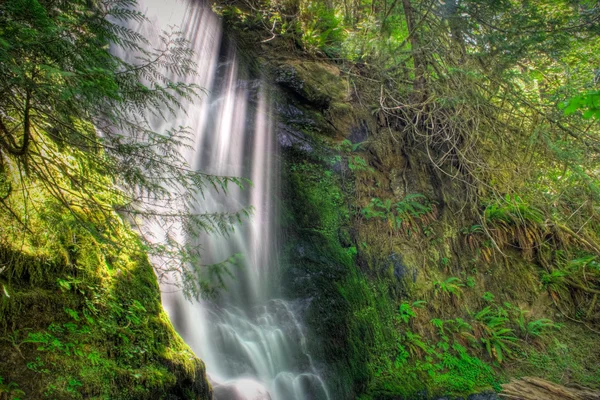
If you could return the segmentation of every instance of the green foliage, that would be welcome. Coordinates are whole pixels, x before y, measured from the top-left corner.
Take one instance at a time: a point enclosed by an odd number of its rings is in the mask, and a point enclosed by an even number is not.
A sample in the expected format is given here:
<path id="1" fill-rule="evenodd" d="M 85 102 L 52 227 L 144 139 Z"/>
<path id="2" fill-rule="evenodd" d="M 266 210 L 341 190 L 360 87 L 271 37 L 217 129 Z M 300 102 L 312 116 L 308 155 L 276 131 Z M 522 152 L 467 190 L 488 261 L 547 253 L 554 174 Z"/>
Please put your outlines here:
<path id="1" fill-rule="evenodd" d="M 401 201 L 396 203 L 395 206 L 396 210 L 399 215 L 406 214 L 417 218 L 431 212 L 431 205 L 425 196 L 417 193 L 407 194 Z"/>
<path id="2" fill-rule="evenodd" d="M 303 46 L 310 52 L 317 53 L 323 53 L 329 56 L 336 56 L 340 50 L 339 46 L 342 41 L 345 34 L 342 22 L 342 16 L 337 10 L 322 2 L 308 1 L 301 3 L 301 11 L 302 15 L 300 29 Z"/>
<path id="3" fill-rule="evenodd" d="M 293 164 L 289 167 L 290 173 L 290 184 L 295 186 L 299 191 L 298 196 L 302 197 L 305 204 L 298 202 L 292 205 L 298 208 L 299 223 L 306 229 L 312 230 L 316 233 L 322 234 L 329 240 L 337 240 L 339 227 L 349 218 L 348 211 L 342 207 L 343 203 L 343 193 L 339 190 L 336 176 L 332 172 L 317 165 L 306 162 Z"/>
<path id="4" fill-rule="evenodd" d="M 406 324 L 410 321 L 410 319 L 416 316 L 415 308 L 421 308 L 427 303 L 424 301 L 416 301 L 411 304 L 407 302 L 402 302 L 398 308 L 398 312 L 395 319 L 399 322 L 402 322 Z"/>
<path id="5" fill-rule="evenodd" d="M 474 338 L 483 346 L 489 356 L 500 363 L 513 356 L 516 351 L 525 351 L 524 347 L 517 344 L 519 336 L 526 342 L 548 336 L 552 332 L 562 327 L 548 318 L 532 319 L 527 317 L 528 312 L 507 302 L 502 306 L 494 305 L 494 299 L 490 292 L 485 292 L 489 295 L 485 302 L 492 303 L 473 315 L 474 322 L 473 326 Z"/>
<path id="6" fill-rule="evenodd" d="M 349 140 L 348 139 L 344 139 L 341 143 L 339 147 L 343 152 L 348 153 L 359 151 L 365 144 L 365 142 L 353 143 Z"/>
<path id="7" fill-rule="evenodd" d="M 360 172 L 374 172 L 374 169 L 369 165 L 364 157 L 359 155 L 351 154 L 360 150 L 364 143 L 363 142 L 354 144 L 350 141 L 345 138 L 337 148 L 346 155 L 346 158 L 348 163 L 348 167 L 353 173 Z M 337 156 L 334 158 L 335 162 L 340 162 L 342 158 L 341 156 Z"/>
<path id="8" fill-rule="evenodd" d="M 483 227 L 480 225 L 476 224 L 469 227 L 463 228 L 461 229 L 461 233 L 465 234 L 466 235 L 471 235 L 475 234 L 482 233 L 484 232 Z"/>
<path id="9" fill-rule="evenodd" d="M 493 203 L 487 206 L 484 212 L 484 216 L 487 222 L 494 223 L 519 225 L 525 223 L 540 224 L 544 222 L 544 217 L 542 211 L 525 203 L 519 196 L 511 196 L 507 195 L 504 199 L 496 203 Z"/>
<path id="10" fill-rule="evenodd" d="M 476 286 L 476 282 L 474 277 L 470 276 L 468 278 L 467 276 L 466 283 L 465 281 L 466 286 L 470 288 L 474 288 Z"/>
<path id="11" fill-rule="evenodd" d="M 436 296 L 440 296 L 448 298 L 454 296 L 458 298 L 462 296 L 464 284 L 459 278 L 455 277 L 450 277 L 444 281 L 435 281 L 433 284 L 434 292 Z"/>
<path id="12" fill-rule="evenodd" d="M 487 302 L 490 303 L 490 302 L 494 302 L 495 298 L 495 296 L 490 292 L 486 292 L 482 295 L 482 299 Z"/>
<path id="13" fill-rule="evenodd" d="M 563 104 L 559 104 L 564 110 L 565 115 L 569 115 L 574 113 L 579 110 L 583 111 L 582 117 L 585 119 L 589 119 L 593 117 L 600 120 L 600 91 L 589 91 L 589 92 L 572 98 Z"/>
<path id="14" fill-rule="evenodd" d="M 587 319 L 591 318 L 596 306 L 596 300 L 593 298 L 599 293 L 597 288 L 600 283 L 600 271 L 597 256 L 586 252 L 580 252 L 563 258 L 564 253 L 557 253 L 557 262 L 554 268 L 550 270 L 542 271 L 540 279 L 543 287 L 547 289 L 555 302 L 561 302 L 567 305 L 574 304 L 573 293 L 579 293 L 579 300 L 574 300 L 581 303 L 581 299 L 585 299 L 586 309 L 585 314 L 579 315 L 578 318 L 583 319 Z"/>
<path id="15" fill-rule="evenodd" d="M 393 218 L 392 207 L 392 202 L 388 199 L 384 201 L 377 198 L 373 198 L 368 206 L 363 209 L 362 212 L 363 216 L 367 219 L 381 219 L 389 222 L 394 220 L 390 219 Z"/>
<path id="16" fill-rule="evenodd" d="M 543 285 L 553 290 L 554 291 L 558 291 L 564 287 L 564 278 L 568 275 L 565 271 L 559 270 L 554 270 L 550 273 L 544 272 L 542 274 L 541 281 Z"/>
<path id="17" fill-rule="evenodd" d="M 514 333 L 513 329 L 508 327 L 510 321 L 499 309 L 495 311 L 489 306 L 488 306 L 474 315 L 474 319 L 479 323 L 475 329 L 477 337 L 486 350 L 489 356 L 501 363 L 512 355 L 516 347 L 516 342 L 518 339 Z"/>
<path id="18" fill-rule="evenodd" d="M 1 239 L 12 242 L 40 240 L 33 236 L 65 239 L 67 232 L 82 231 L 98 240 L 118 247 L 127 245 L 119 235 L 123 219 L 139 224 L 156 223 L 193 237 L 205 232 L 225 234 L 251 211 L 246 209 L 231 213 L 198 214 L 191 206 L 206 190 L 226 191 L 229 185 L 244 185 L 244 181 L 238 178 L 212 176 L 190 168 L 183 154 L 192 144 L 192 133 L 186 126 L 164 131 L 152 129 L 151 119 L 171 119 L 201 95 L 203 89 L 184 81 L 197 72 L 189 44 L 176 29 L 166 32 L 152 46 L 143 36 L 125 27 L 127 21 L 141 24 L 150 23 L 135 8 L 135 0 L 87 1 L 10 0 L 0 3 L 0 79 L 3 83 L 3 94 L 0 98 L 0 189 L 1 193 L 0 218 L 11 227 Z M 177 242 L 173 231 L 166 232 L 165 241 L 158 241 L 145 230 L 140 230 L 147 251 L 161 260 L 161 277 L 176 276 L 174 283 L 182 286 L 186 294 L 196 296 L 211 283 L 189 265 L 199 264 L 201 255 L 197 246 Z M 118 48 L 133 56 L 126 60 L 115 55 Z"/>
<path id="19" fill-rule="evenodd" d="M 460 345 L 455 343 L 452 347 L 455 353 L 449 351 L 444 353 L 441 358 L 440 363 L 442 368 L 440 374 L 435 377 L 435 386 L 442 388 L 449 393 L 470 393 L 485 385 L 489 386 L 496 390 L 499 390 L 499 383 L 495 373 L 492 368 L 480 359 L 468 354 L 467 349 Z"/>
<path id="20" fill-rule="evenodd" d="M 406 195 L 401 201 L 394 203 L 388 199 L 383 201 L 378 198 L 373 198 L 367 207 L 361 210 L 362 215 L 367 219 L 378 219 L 384 221 L 390 230 L 399 229 L 403 229 L 409 231 L 419 221 L 427 221 L 427 215 L 433 211 L 433 205 L 424 195 L 415 193 Z"/>
<path id="21" fill-rule="evenodd" d="M 18 400 L 25 399 L 25 393 L 19 389 L 19 385 L 14 382 L 5 383 L 1 375 L 0 377 L 0 395 L 6 396 L 6 400 Z"/>
<path id="22" fill-rule="evenodd" d="M 420 335 L 407 330 L 403 334 L 401 340 L 404 346 L 408 349 L 409 353 L 413 356 L 421 356 L 430 352 L 430 348 L 428 345 Z"/>
<path id="23" fill-rule="evenodd" d="M 353 156 L 348 159 L 348 166 L 351 171 L 355 172 L 362 171 L 366 171 L 373 172 L 374 170 L 373 168 L 369 166 L 364 158 L 360 156 Z"/>
<path id="24" fill-rule="evenodd" d="M 499 388 L 499 381 L 495 371 L 487 364 L 458 342 L 464 338 L 460 334 L 472 329 L 470 325 L 460 319 L 443 321 L 439 319 L 432 319 L 431 324 L 437 328 L 441 341 L 435 344 L 428 339 L 404 327 L 398 335 L 393 364 L 388 364 L 386 368 L 377 370 L 375 379 L 369 393 L 375 397 L 394 394 L 401 394 L 409 398 L 425 388 L 432 394 L 440 395 L 445 394 L 471 393 L 486 387 Z M 409 310 L 409 306 L 404 305 L 403 310 Z"/>
<path id="25" fill-rule="evenodd" d="M 543 318 L 535 320 L 529 321 L 525 324 L 524 320 L 519 319 L 519 325 L 521 329 L 525 336 L 525 340 L 528 340 L 528 338 L 536 338 L 548 333 L 552 330 L 559 329 L 561 328 L 561 325 L 555 323 L 551 320 L 547 318 Z"/>

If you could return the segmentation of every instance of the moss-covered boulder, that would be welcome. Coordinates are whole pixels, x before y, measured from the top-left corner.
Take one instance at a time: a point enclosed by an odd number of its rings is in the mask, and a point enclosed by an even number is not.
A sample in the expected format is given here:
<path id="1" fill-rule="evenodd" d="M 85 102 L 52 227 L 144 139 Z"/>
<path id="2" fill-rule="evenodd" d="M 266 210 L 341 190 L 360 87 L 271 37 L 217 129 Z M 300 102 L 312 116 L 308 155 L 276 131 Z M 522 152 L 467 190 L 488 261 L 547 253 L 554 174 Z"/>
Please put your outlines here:
<path id="1" fill-rule="evenodd" d="M 198 400 L 211 398 L 211 389 L 206 377 L 204 364 L 193 353 L 174 330 L 161 304 L 159 287 L 152 266 L 131 232 L 127 240 L 129 248 L 99 250 L 103 244 L 79 239 L 78 248 L 72 247 L 67 258 L 56 257 L 54 252 L 45 253 L 41 249 L 28 247 L 18 249 L 5 243 L 0 247 L 0 287 L 2 291 L 0 299 L 0 395 L 2 399 L 174 399 Z"/>
<path id="2" fill-rule="evenodd" d="M 339 78 L 340 71 L 332 65 L 323 63 L 300 60 L 293 60 L 280 63 L 275 69 L 275 82 L 288 89 L 303 99 L 308 103 L 324 109 L 328 108 L 333 103 L 345 102 L 347 92 L 347 88 Z"/>

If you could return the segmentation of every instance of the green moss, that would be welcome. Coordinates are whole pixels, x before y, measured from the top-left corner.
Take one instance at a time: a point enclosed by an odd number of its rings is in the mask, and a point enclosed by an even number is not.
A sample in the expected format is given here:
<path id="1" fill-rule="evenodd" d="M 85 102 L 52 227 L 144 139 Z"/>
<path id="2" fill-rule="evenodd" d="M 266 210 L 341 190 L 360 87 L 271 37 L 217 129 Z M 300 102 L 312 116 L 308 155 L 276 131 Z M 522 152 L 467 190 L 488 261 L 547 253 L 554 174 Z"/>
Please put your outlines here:
<path id="1" fill-rule="evenodd" d="M 97 243 L 95 250 L 90 236 L 79 234 L 80 250 L 72 258 L 73 264 L 59 268 L 41 269 L 40 265 L 53 265 L 60 262 L 60 258 L 49 263 L 33 254 L 26 254 L 3 245 L 0 262 L 8 267 L 3 276 L 10 277 L 6 287 L 10 297 L 4 295 L 0 300 L 0 358 L 5 360 L 0 368 L 0 376 L 7 382 L 12 382 L 25 393 L 25 398 L 84 399 L 209 399 L 211 389 L 206 379 L 204 365 L 194 355 L 174 330 L 161 306 L 159 288 L 152 268 L 132 233 L 128 238 L 129 248 L 119 250 L 104 248 L 105 252 L 100 252 L 101 244 Z M 39 269 L 33 276 L 26 271 Z M 109 268 L 106 259 L 113 259 Z"/>
<path id="2" fill-rule="evenodd" d="M 346 85 L 339 78 L 339 70 L 329 64 L 310 61 L 291 60 L 279 66 L 276 73 L 278 81 L 290 89 L 310 103 L 321 107 L 325 109 L 333 102 L 339 104 L 343 103 L 346 97 L 347 89 Z"/>
<path id="3" fill-rule="evenodd" d="M 285 169 L 284 204 L 285 230 L 288 244 L 285 250 L 286 259 L 284 281 L 290 282 L 289 289 L 290 295 L 313 299 L 305 316 L 315 340 L 309 340 L 314 352 L 332 368 L 333 374 L 330 380 L 330 391 L 337 393 L 342 397 L 351 396 L 353 384 L 357 374 L 351 370 L 352 366 L 360 367 L 361 363 L 352 361 L 355 357 L 349 350 L 351 311 L 348 304 L 339 291 L 339 283 L 343 281 L 352 268 L 356 248 L 346 242 L 343 246 L 342 241 L 348 240 L 348 230 L 349 214 L 345 206 L 345 198 L 340 186 L 340 177 L 325 165 L 320 163 L 317 156 L 312 162 L 288 159 L 290 163 Z"/>
<path id="4" fill-rule="evenodd" d="M 506 375 L 519 377 L 526 376 L 541 376 L 551 381 L 562 384 L 577 382 L 582 385 L 594 388 L 600 388 L 600 344 L 597 339 L 597 333 L 593 332 L 583 325 L 571 322 L 567 322 L 563 328 L 556 332 L 551 337 L 544 341 L 542 346 L 526 349 L 506 371 Z"/>
<path id="5" fill-rule="evenodd" d="M 550 216 L 526 187 L 521 194 L 512 180 L 521 178 L 503 171 L 491 175 L 488 182 L 501 192 L 514 193 L 507 201 L 490 201 L 483 187 L 472 190 L 459 179 L 452 179 L 432 164 L 427 154 L 419 149 L 408 125 L 388 121 L 385 113 L 364 113 L 365 107 L 375 110 L 381 105 L 380 86 L 339 72 L 343 63 L 307 59 L 306 55 L 289 49 L 284 56 L 274 40 L 260 50 L 262 56 L 275 72 L 273 79 L 284 89 L 277 103 L 292 104 L 302 113 L 302 118 L 295 115 L 283 122 L 303 133 L 312 141 L 310 151 L 286 150 L 284 176 L 285 273 L 283 280 L 290 296 L 313 299 L 305 315 L 308 324 L 315 358 L 327 365 L 330 390 L 342 398 L 385 399 L 465 396 L 487 390 L 499 391 L 499 384 L 515 376 L 534 375 L 560 382 L 598 386 L 598 339 L 582 325 L 571 324 L 554 305 L 555 301 L 573 316 L 586 315 L 592 295 L 566 289 L 553 296 L 540 277 L 562 265 L 557 250 L 577 253 L 577 249 L 563 248 L 578 244 L 552 225 Z M 368 218 L 360 212 L 375 198 L 396 204 L 412 193 L 422 193 L 435 207 L 427 216 L 408 227 L 395 228 L 388 218 Z M 508 336 L 518 338 L 518 344 L 502 362 L 483 342 L 485 325 L 492 321 L 474 317 L 488 306 L 504 308 L 509 302 L 513 313 L 501 325 L 513 330 Z M 516 309 L 524 311 L 531 321 L 545 318 L 566 324 L 564 329 L 534 339 L 525 337 L 517 324 Z M 342 143 L 363 120 L 368 132 L 367 140 L 358 150 L 345 152 Z M 465 331 L 441 334 L 432 321 L 465 321 Z M 426 300 L 407 324 L 399 317 L 400 306 Z M 449 282 L 461 282 L 460 294 L 444 295 L 436 283 Z M 351 168 L 353 157 L 360 157 L 365 168 L 359 171 Z M 374 79 L 369 70 L 359 72 Z"/>

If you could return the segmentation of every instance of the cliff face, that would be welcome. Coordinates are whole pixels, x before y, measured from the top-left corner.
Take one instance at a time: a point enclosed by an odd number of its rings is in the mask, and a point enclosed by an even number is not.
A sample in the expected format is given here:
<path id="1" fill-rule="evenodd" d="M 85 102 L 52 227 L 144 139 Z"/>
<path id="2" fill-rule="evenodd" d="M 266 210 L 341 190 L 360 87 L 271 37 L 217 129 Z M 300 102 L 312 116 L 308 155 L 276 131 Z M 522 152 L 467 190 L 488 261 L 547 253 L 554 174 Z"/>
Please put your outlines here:
<path id="1" fill-rule="evenodd" d="M 429 398 L 501 391 L 501 384 L 514 377 L 537 376 L 559 383 L 599 387 L 600 342 L 590 326 L 567 316 L 548 280 L 545 257 L 535 237 L 549 234 L 541 221 L 508 222 L 495 225 L 490 239 L 476 216 L 487 205 L 474 202 L 462 182 L 433 167 L 427 154 L 411 147 L 402 127 L 390 123 L 376 105 L 368 101 L 378 94 L 368 66 L 353 65 L 351 72 L 344 63 L 311 57 L 284 40 L 263 43 L 251 28 L 240 29 L 236 15 L 225 13 L 230 31 L 261 66 L 274 87 L 279 139 L 283 152 L 283 216 L 285 257 L 282 283 L 290 297 L 305 299 L 304 319 L 310 328 L 312 350 L 328 376 L 334 398 Z M 589 316 L 597 312 L 593 301 Z"/>
<path id="2" fill-rule="evenodd" d="M 133 248 L 101 254 L 99 250 L 102 244 L 80 239 L 64 258 L 56 257 L 54 252 L 46 253 L 43 248 L 11 248 L 4 245 L 0 250 L 0 258 L 3 268 L 0 277 L 4 291 L 0 304 L 0 378 L 0 397 L 10 399 L 192 399 L 211 399 L 211 389 L 206 377 L 204 365 L 178 336 L 161 306 L 159 289 L 153 269 L 140 247 L 135 248 L 135 238 L 130 237 Z"/>

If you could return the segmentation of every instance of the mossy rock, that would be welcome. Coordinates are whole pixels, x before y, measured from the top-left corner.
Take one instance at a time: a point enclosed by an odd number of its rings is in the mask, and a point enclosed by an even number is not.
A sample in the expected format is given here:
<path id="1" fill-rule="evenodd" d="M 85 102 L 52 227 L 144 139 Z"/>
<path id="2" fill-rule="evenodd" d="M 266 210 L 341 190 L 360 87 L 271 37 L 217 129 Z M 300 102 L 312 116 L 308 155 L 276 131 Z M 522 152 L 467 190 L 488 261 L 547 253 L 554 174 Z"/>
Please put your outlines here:
<path id="1" fill-rule="evenodd" d="M 4 245 L 0 252 L 0 263 L 6 267 L 1 276 L 9 278 L 1 281 L 4 293 L 0 299 L 0 393 L 6 393 L 9 398 L 48 399 L 165 399 L 198 400 L 211 398 L 211 388 L 206 378 L 204 365 L 193 353 L 175 331 L 161 305 L 160 292 L 152 266 L 140 248 L 122 250 L 110 267 L 98 256 L 96 265 L 80 265 L 75 256 L 73 265 L 44 269 L 47 263 L 34 255 L 11 249 Z M 42 268 L 35 279 L 27 272 Z"/>
<path id="2" fill-rule="evenodd" d="M 317 61 L 293 59 L 283 62 L 276 62 L 273 71 L 273 81 L 287 91 L 287 101 L 291 100 L 296 102 L 307 110 L 313 108 L 308 113 L 313 114 L 315 122 L 322 119 L 327 123 L 319 130 L 325 135 L 340 138 L 344 138 L 352 135 L 354 131 L 366 130 L 365 138 L 374 128 L 374 119 L 367 110 L 357 104 L 354 104 L 348 81 L 342 75 L 341 71 L 334 65 Z"/>
<path id="3" fill-rule="evenodd" d="M 293 93 L 301 98 L 306 102 L 320 109 L 326 109 L 333 103 L 345 103 L 347 95 L 347 89 L 345 84 L 340 77 L 340 72 L 334 67 L 328 64 L 316 62 L 296 60 L 292 60 L 280 64 L 275 68 L 274 75 L 275 82 L 288 89 Z"/>

